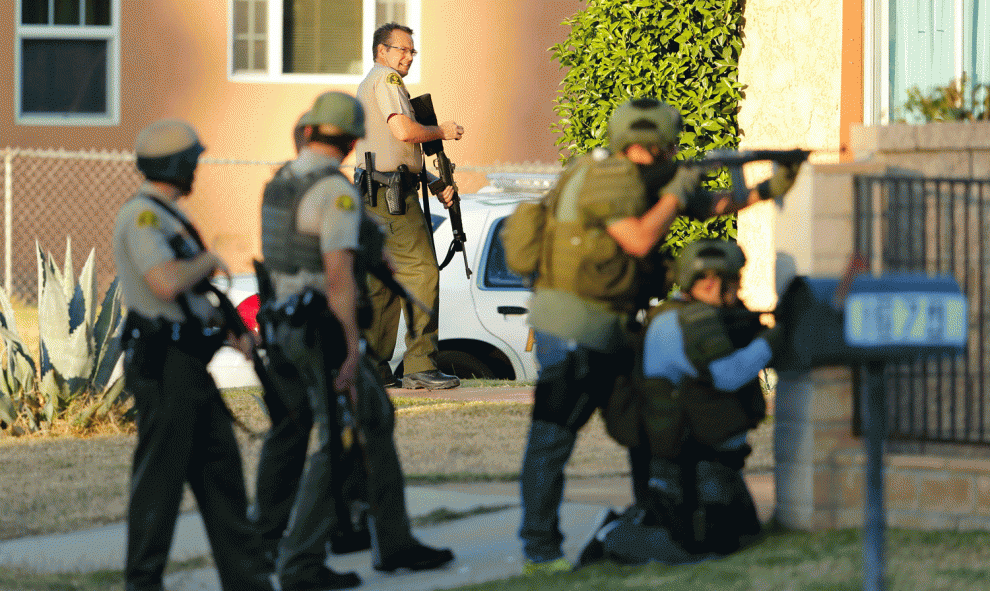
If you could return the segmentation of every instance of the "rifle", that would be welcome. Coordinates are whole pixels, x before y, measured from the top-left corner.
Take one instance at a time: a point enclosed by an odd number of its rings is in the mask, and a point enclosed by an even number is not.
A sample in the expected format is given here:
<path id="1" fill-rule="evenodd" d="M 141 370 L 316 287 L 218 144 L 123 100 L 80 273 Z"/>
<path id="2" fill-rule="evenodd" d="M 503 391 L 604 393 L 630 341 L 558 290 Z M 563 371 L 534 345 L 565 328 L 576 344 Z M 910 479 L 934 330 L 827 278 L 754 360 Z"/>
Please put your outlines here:
<path id="1" fill-rule="evenodd" d="M 435 166 L 438 170 L 439 178 L 428 184 L 430 192 L 434 195 L 439 195 L 448 186 L 454 186 L 453 174 L 455 166 L 444 153 L 443 146 L 443 141 L 438 139 L 425 142 L 421 145 L 426 156 L 436 155 Z M 441 270 L 448 265 L 457 251 L 462 252 L 466 276 L 469 280 L 472 273 L 469 267 L 465 248 L 466 238 L 463 225 L 459 196 L 455 190 L 453 201 L 449 209 L 449 215 L 453 235 L 453 239 L 443 260 L 439 266 Z M 431 94 L 427 93 L 411 99 L 411 103 L 418 123 L 429 126 L 437 126 L 437 120 L 432 102 Z"/>
<path id="2" fill-rule="evenodd" d="M 257 343 L 253 343 L 251 350 L 251 360 L 254 369 L 262 386 L 263 397 L 270 414 L 277 415 L 279 410 L 284 410 L 292 422 L 297 428 L 302 429 L 298 417 L 298 410 L 292 405 L 288 404 L 282 395 L 281 391 L 271 377 L 267 361 L 262 349 Z M 204 288 L 215 296 L 218 302 L 218 308 L 225 321 L 226 328 L 239 338 L 244 335 L 253 332 L 247 326 L 229 297 L 221 290 L 210 282 L 204 282 Z M 264 302 L 263 293 L 266 287 L 262 286 L 259 290 L 259 299 Z M 241 428 L 254 436 L 260 436 L 241 424 Z"/>
<path id="3" fill-rule="evenodd" d="M 702 167 L 709 171 L 723 166 L 729 169 L 731 177 L 732 189 L 732 198 L 735 203 L 746 203 L 749 192 L 746 186 L 742 170 L 744 164 L 757 161 L 770 161 L 785 165 L 800 164 L 808 158 L 810 151 L 799 149 L 791 150 L 759 150 L 747 151 L 725 150 L 710 150 L 702 159 L 681 161 L 681 165 L 691 167 Z"/>

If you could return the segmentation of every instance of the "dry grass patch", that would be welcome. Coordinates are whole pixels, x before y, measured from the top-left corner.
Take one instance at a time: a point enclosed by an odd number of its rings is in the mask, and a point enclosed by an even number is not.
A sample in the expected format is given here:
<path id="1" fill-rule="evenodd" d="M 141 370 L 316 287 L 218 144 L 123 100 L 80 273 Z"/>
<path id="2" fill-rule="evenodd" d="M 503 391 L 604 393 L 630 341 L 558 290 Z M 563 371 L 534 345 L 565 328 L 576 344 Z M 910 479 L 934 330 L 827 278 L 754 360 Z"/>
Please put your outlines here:
<path id="1" fill-rule="evenodd" d="M 94 434 L 93 430 L 80 431 L 65 421 L 55 421 L 48 430 L 18 437 L 0 436 L 0 462 L 5 472 L 3 486 L 0 490 L 0 539 L 78 530 L 120 521 L 126 516 L 132 455 L 136 441 L 133 423 L 120 424 L 113 428 L 111 422 L 102 423 L 104 430 Z M 258 390 L 249 388 L 225 392 L 225 399 L 235 415 L 259 435 L 267 429 L 268 421 L 254 397 Z M 250 484 L 256 471 L 261 440 L 235 428 Z M 181 506 L 182 511 L 192 510 L 196 505 L 188 489 Z"/>
<path id="2" fill-rule="evenodd" d="M 508 402 L 429 401 L 427 406 L 400 406 L 397 412 L 396 440 L 405 473 L 411 481 L 487 480 L 509 480 L 517 478 L 522 461 L 530 420 L 531 404 Z M 625 450 L 609 438 L 599 417 L 595 415 L 590 423 L 581 431 L 574 455 L 568 465 L 568 475 L 573 476 L 603 476 L 629 473 Z"/>
<path id="3" fill-rule="evenodd" d="M 136 437 L 129 427 L 116 431 L 84 436 L 48 433 L 14 438 L 0 435 L 0 463 L 5 471 L 0 492 L 0 539 L 77 530 L 125 519 L 130 469 Z M 510 402 L 469 402 L 397 397 L 396 440 L 404 471 L 411 483 L 517 479 L 530 422 L 530 404 Z M 581 433 L 567 473 L 572 477 L 589 477 L 628 474 L 626 451 L 609 438 L 597 413 Z M 258 436 L 235 429 L 242 455 L 248 491 L 252 491 L 262 441 L 260 436 L 269 425 L 255 387 L 225 391 L 225 399 L 235 415 Z M 756 432 L 754 456 L 750 459 L 748 469 L 772 467 L 772 421 Z M 184 511 L 196 508 L 189 492 L 181 505 Z"/>

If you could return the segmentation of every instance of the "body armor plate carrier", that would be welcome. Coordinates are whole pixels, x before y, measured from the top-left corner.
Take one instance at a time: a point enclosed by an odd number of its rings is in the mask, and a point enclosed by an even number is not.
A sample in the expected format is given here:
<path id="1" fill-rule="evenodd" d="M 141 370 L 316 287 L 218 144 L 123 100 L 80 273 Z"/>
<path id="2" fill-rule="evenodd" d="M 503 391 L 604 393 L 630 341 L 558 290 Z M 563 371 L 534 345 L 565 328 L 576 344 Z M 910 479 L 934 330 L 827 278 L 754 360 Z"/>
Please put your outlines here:
<path id="1" fill-rule="evenodd" d="M 335 167 L 320 168 L 301 176 L 292 173 L 289 164 L 284 164 L 264 188 L 262 207 L 262 251 L 265 262 L 269 269 L 290 275 L 302 270 L 318 273 L 323 271 L 323 262 L 318 235 L 299 233 L 296 222 L 297 210 L 304 195 L 318 182 L 331 175 L 345 176 Z"/>

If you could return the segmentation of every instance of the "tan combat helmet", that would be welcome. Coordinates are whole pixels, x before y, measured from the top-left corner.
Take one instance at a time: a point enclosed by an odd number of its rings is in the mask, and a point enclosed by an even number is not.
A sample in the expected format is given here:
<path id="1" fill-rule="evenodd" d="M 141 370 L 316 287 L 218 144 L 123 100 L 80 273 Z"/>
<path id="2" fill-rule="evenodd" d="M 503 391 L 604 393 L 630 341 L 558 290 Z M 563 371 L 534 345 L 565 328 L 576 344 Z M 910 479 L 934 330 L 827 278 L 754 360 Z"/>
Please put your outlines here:
<path id="1" fill-rule="evenodd" d="M 184 121 L 176 119 L 165 119 L 154 122 L 139 132 L 135 141 L 135 150 L 137 158 L 137 168 L 150 180 L 162 181 L 186 187 L 191 183 L 200 154 L 205 150 L 192 126 Z"/>
<path id="2" fill-rule="evenodd" d="M 669 105 L 653 98 L 637 98 L 626 102 L 616 108 L 609 120 L 608 127 L 610 148 L 613 153 L 618 153 L 633 145 L 670 147 L 677 143 L 682 127 L 682 121 L 679 112 Z"/>
<path id="3" fill-rule="evenodd" d="M 709 271 L 713 271 L 723 278 L 738 279 L 746 260 L 743 252 L 736 242 L 713 239 L 702 239 L 685 246 L 675 262 L 673 279 L 683 290 L 687 290 L 700 277 Z"/>
<path id="4" fill-rule="evenodd" d="M 358 100 L 349 94 L 336 91 L 329 91 L 318 96 L 311 109 L 302 115 L 297 125 L 302 126 L 317 126 L 321 134 L 328 136 L 348 135 L 356 138 L 365 137 L 364 112 Z"/>

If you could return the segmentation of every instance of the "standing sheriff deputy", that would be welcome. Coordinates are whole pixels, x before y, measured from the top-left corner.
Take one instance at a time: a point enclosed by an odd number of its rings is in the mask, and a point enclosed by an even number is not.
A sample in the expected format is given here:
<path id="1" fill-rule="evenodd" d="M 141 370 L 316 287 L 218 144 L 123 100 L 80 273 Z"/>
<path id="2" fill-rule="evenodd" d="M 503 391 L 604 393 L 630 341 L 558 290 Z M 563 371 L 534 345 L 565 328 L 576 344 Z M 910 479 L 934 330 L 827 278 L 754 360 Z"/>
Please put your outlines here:
<path id="1" fill-rule="evenodd" d="M 218 312 L 204 294 L 202 283 L 217 271 L 228 273 L 224 261 L 204 247 L 195 229 L 174 202 L 190 194 L 199 155 L 204 149 L 192 127 L 179 120 L 161 120 L 145 128 L 136 138 L 137 167 L 147 178 L 134 197 L 124 204 L 117 215 L 113 239 L 115 263 L 127 312 L 123 336 L 125 351 L 125 387 L 135 400 L 138 434 L 132 469 L 125 576 L 127 591 L 160 591 L 185 481 L 190 484 L 203 518 L 222 586 L 226 591 L 271 591 L 268 575 L 272 566 L 263 560 L 259 536 L 246 518 L 246 497 L 241 462 L 231 423 L 232 418 L 205 366 L 228 336 Z M 246 354 L 252 344 L 242 339 L 236 343 Z"/>
<path id="2" fill-rule="evenodd" d="M 358 87 L 357 96 L 367 114 L 367 136 L 357 144 L 359 167 L 366 152 L 374 153 L 374 169 L 401 177 L 402 197 L 389 205 L 384 186 L 374 196 L 365 195 L 369 213 L 386 233 L 386 248 L 392 259 L 396 277 L 412 295 L 432 311 L 416 310 L 405 338 L 407 347 L 403 362 L 402 388 L 451 389 L 460 385 L 458 378 L 437 370 L 439 295 L 439 271 L 430 236 L 431 228 L 418 201 L 418 195 L 424 163 L 421 143 L 434 140 L 456 140 L 462 137 L 464 128 L 451 120 L 436 126 L 424 126 L 416 121 L 409 94 L 403 82 L 417 53 L 412 40 L 412 28 L 390 22 L 378 28 L 373 35 L 374 66 Z M 400 298 L 374 278 L 369 278 L 369 290 L 372 303 L 373 323 L 366 335 L 370 347 L 379 357 L 379 374 L 385 386 L 397 385 L 388 364 L 393 354 L 399 326 Z M 454 187 L 449 185 L 438 197 L 447 208 L 453 203 Z"/>
<path id="3" fill-rule="evenodd" d="M 701 168 L 679 166 L 673 161 L 682 124 L 679 112 L 654 98 L 638 98 L 618 106 L 608 124 L 611 153 L 599 151 L 575 159 L 544 199 L 547 218 L 543 228 L 528 322 L 537 330 L 537 352 L 542 371 L 535 389 L 531 426 L 521 472 L 522 522 L 520 534 L 524 544 L 524 574 L 568 570 L 571 566 L 562 555 L 559 510 L 564 481 L 564 467 L 572 452 L 578 431 L 589 419 L 595 409 L 606 405 L 617 373 L 631 370 L 623 332 L 646 280 L 647 258 L 680 212 L 701 219 L 739 209 L 727 195 L 714 195 L 699 187 Z M 772 178 L 750 191 L 747 204 L 784 194 L 792 184 L 797 168 L 780 168 Z M 642 469 L 631 454 L 634 476 Z M 533 269 L 512 269 L 527 276 Z"/>
<path id="4" fill-rule="evenodd" d="M 373 568 L 388 572 L 402 567 L 417 570 L 437 568 L 454 559 L 451 550 L 426 547 L 412 537 L 404 500 L 404 481 L 393 439 L 395 407 L 377 381 L 374 368 L 361 353 L 357 306 L 362 277 L 355 272 L 355 261 L 360 255 L 359 235 L 364 211 L 359 194 L 339 170 L 340 163 L 365 131 L 363 111 L 357 99 L 343 92 L 328 92 L 320 95 L 302 121 L 306 143 L 296 159 L 283 166 L 265 188 L 262 209 L 262 250 L 274 284 L 276 302 L 263 306 L 258 316 L 273 359 L 292 363 L 303 381 L 318 439 L 318 449 L 311 455 L 295 501 L 289 526 L 279 545 L 276 571 L 282 591 L 301 591 L 348 588 L 361 584 L 355 572 L 340 574 L 324 567 L 325 547 L 337 523 L 332 488 L 341 486 L 341 477 L 331 469 L 334 444 L 342 437 L 335 402 L 339 393 L 350 400 L 367 473 L 368 526 L 371 536 Z"/>

